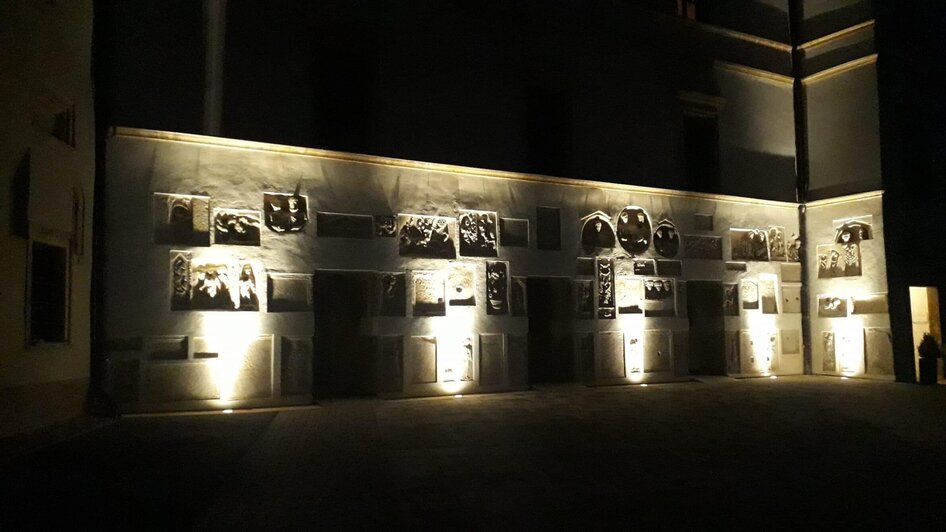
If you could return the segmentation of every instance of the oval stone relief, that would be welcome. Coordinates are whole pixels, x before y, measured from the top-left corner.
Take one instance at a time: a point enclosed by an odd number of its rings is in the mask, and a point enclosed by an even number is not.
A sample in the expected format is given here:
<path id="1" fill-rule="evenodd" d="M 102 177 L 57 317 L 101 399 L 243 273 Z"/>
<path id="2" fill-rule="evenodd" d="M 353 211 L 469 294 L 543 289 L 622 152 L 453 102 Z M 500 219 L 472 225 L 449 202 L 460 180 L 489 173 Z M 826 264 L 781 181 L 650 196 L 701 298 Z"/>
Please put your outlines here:
<path id="1" fill-rule="evenodd" d="M 618 217 L 617 228 L 617 236 L 618 242 L 624 250 L 631 254 L 640 254 L 647 250 L 649 246 L 651 237 L 651 226 L 649 218 L 646 213 L 642 208 L 633 206 L 627 206 L 620 213 Z"/>
<path id="2" fill-rule="evenodd" d="M 679 235 L 673 222 L 668 219 L 664 219 L 659 222 L 655 229 L 653 239 L 654 246 L 658 254 L 662 256 L 671 258 L 676 256 L 679 252 L 680 240 Z"/>

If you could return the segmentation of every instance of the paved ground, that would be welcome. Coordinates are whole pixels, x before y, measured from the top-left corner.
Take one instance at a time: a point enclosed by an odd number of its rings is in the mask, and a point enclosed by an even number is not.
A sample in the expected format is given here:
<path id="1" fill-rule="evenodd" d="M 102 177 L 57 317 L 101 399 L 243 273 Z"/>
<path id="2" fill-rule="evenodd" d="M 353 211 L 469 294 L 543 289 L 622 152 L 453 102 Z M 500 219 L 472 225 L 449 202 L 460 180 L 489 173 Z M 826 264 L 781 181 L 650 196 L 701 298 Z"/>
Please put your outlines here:
<path id="1" fill-rule="evenodd" d="M 0 530 L 89 529 L 235 530 L 362 529 L 489 529 L 668 528 L 683 525 L 705 529 L 896 528 L 946 529 L 946 388 L 815 377 L 800 377 L 625 387 L 548 386 L 522 393 L 395 401 L 361 400 L 329 402 L 317 407 L 274 412 L 127 418 L 1 463 Z"/>

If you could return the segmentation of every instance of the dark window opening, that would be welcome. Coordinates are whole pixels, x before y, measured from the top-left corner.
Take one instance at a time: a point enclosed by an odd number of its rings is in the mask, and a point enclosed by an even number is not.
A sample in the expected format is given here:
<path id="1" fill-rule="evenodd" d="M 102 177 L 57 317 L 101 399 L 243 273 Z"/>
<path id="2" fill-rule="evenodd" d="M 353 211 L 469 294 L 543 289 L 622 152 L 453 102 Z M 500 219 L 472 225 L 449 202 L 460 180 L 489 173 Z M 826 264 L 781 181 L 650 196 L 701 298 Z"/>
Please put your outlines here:
<path id="1" fill-rule="evenodd" d="M 685 172 L 688 189 L 692 191 L 715 193 L 720 192 L 720 172 L 718 119 L 716 115 L 699 113 L 695 114 L 688 113 L 684 114 L 684 136 Z"/>
<path id="2" fill-rule="evenodd" d="M 30 343 L 35 344 L 47 342 L 65 342 L 67 338 L 67 263 L 68 257 L 66 248 L 33 241 L 31 248 L 31 269 L 29 317 L 30 333 Z"/>

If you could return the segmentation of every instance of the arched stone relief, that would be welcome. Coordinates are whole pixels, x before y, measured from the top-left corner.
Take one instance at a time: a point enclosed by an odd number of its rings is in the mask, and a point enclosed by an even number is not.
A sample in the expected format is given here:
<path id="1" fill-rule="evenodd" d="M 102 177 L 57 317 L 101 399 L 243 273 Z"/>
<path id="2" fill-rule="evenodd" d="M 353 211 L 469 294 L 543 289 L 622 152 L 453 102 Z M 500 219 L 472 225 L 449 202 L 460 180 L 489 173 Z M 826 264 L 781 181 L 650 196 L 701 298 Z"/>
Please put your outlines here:
<path id="1" fill-rule="evenodd" d="M 608 217 L 604 212 L 597 211 L 583 218 L 584 221 L 581 232 L 581 246 L 583 251 L 588 254 L 593 253 L 595 249 L 602 248 L 609 249 L 614 248 L 616 240 L 615 232 Z"/>
<path id="2" fill-rule="evenodd" d="M 618 214 L 617 229 L 617 238 L 618 242 L 625 251 L 632 255 L 637 255 L 641 254 L 647 250 L 650 244 L 652 236 L 652 229 L 649 217 L 642 208 L 634 206 L 627 206 Z"/>
<path id="3" fill-rule="evenodd" d="M 665 218 L 658 222 L 654 230 L 653 239 L 653 243 L 656 251 L 660 256 L 671 258 L 676 257 L 679 251 L 680 245 L 680 237 L 674 223 L 670 220 Z"/>

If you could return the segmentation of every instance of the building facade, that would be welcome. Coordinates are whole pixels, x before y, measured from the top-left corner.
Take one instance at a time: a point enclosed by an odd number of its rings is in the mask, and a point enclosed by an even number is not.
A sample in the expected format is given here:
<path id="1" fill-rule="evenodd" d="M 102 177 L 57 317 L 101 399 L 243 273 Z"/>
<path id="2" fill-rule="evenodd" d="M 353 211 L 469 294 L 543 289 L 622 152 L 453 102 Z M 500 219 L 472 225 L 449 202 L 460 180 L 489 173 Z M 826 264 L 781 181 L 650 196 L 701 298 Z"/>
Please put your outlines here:
<path id="1" fill-rule="evenodd" d="M 0 266 L 4 283 L 0 291 L 0 429 L 0 436 L 25 431 L 77 415 L 83 411 L 90 375 L 91 329 L 92 227 L 95 150 L 91 63 L 92 9 L 91 1 L 57 2 L 10 1 L 0 5 L 0 46 L 5 50 L 0 59 L 0 171 L 0 211 L 0 244 L 4 253 Z"/>

